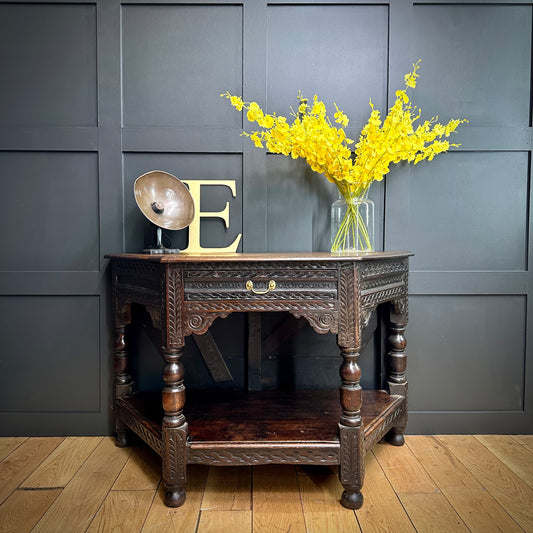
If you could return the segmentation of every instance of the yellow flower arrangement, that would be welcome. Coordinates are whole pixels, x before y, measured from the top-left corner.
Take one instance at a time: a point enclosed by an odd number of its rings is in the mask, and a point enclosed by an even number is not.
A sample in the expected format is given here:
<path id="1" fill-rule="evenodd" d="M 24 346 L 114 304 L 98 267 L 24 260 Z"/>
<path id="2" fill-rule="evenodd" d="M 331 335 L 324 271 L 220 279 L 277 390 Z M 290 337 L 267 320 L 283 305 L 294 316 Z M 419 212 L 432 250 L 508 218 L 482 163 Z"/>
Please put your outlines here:
<path id="1" fill-rule="evenodd" d="M 264 113 L 256 102 L 246 103 L 239 97 L 226 92 L 220 97 L 226 97 L 238 111 L 246 110 L 247 119 L 258 124 L 261 130 L 243 134 L 251 139 L 258 148 L 266 147 L 268 151 L 306 160 L 312 170 L 324 174 L 330 182 L 335 183 L 348 208 L 338 233 L 332 244 L 332 251 L 343 251 L 346 239 L 351 235 L 357 234 L 359 240 L 363 240 L 361 248 L 368 250 L 372 249 L 359 212 L 357 199 L 365 198 L 372 181 L 381 181 L 388 172 L 392 163 L 407 161 L 416 165 L 426 159 L 430 161 L 438 154 L 447 151 L 450 147 L 459 145 L 449 143 L 448 138 L 465 119 L 453 119 L 444 125 L 437 122 L 438 117 L 427 120 L 415 127 L 414 123 L 420 118 L 420 109 L 412 106 L 406 89 L 415 88 L 420 61 L 418 61 L 411 72 L 405 75 L 405 89 L 396 91 L 396 99 L 384 121 L 370 100 L 371 113 L 368 121 L 362 130 L 358 142 L 347 138 L 344 130 L 348 125 L 349 119 L 335 104 L 334 125 L 327 116 L 325 104 L 315 95 L 312 104 L 298 92 L 299 107 L 296 113 L 291 108 L 292 124 L 284 116 Z"/>

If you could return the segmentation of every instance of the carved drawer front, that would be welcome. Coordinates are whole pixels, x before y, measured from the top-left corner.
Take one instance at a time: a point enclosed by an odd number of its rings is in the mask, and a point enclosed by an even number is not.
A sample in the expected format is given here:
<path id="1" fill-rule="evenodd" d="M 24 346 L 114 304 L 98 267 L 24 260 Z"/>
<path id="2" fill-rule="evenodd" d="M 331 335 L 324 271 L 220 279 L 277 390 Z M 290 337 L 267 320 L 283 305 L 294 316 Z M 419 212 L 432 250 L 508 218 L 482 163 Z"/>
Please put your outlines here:
<path id="1" fill-rule="evenodd" d="M 260 268 L 234 269 L 211 271 L 196 270 L 184 272 L 184 297 L 186 301 L 226 301 L 230 300 L 263 302 L 272 301 L 333 301 L 337 299 L 337 270 L 331 269 L 296 269 Z"/>

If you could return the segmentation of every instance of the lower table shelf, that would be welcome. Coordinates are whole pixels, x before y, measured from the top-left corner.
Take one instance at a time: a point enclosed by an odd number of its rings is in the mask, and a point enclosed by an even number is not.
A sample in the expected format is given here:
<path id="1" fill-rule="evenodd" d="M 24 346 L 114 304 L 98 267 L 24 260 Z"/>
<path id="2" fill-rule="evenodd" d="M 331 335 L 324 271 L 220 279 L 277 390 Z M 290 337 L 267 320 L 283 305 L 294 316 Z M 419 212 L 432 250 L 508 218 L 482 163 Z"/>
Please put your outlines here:
<path id="1" fill-rule="evenodd" d="M 188 392 L 184 411 L 188 424 L 187 463 L 220 465 L 284 463 L 297 464 L 339 464 L 339 453 L 338 424 L 341 414 L 338 390 L 327 391 L 198 392 Z M 160 392 L 148 393 L 137 393 L 130 397 L 116 399 L 116 416 L 153 448 L 158 454 L 163 455 L 161 422 L 163 418 Z M 364 429 L 364 447 L 365 453 L 388 432 L 396 419 L 405 413 L 405 397 L 390 395 L 384 391 L 363 391 L 362 414 Z"/>

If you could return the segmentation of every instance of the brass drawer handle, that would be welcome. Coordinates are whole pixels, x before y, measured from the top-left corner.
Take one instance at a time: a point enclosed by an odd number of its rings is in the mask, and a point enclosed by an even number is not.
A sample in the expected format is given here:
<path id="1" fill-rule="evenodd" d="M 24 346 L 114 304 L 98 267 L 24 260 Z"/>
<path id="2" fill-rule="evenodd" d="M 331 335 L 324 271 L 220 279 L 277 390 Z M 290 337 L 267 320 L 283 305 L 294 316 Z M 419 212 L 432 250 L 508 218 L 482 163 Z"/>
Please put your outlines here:
<path id="1" fill-rule="evenodd" d="M 253 282 L 249 279 L 246 283 L 246 289 L 257 295 L 263 295 L 268 293 L 276 288 L 276 283 L 273 279 L 268 282 L 268 288 L 264 290 L 258 290 L 254 289 Z"/>

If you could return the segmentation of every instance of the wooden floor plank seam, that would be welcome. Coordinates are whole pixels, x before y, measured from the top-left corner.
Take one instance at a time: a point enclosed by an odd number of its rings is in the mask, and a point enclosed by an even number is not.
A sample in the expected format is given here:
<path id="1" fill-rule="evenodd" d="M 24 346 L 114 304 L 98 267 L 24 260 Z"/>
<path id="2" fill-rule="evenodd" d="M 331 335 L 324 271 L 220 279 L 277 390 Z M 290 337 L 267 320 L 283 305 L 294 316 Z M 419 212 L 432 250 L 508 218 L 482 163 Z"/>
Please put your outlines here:
<path id="1" fill-rule="evenodd" d="M 65 487 L 61 486 L 57 486 L 37 487 L 28 487 L 20 486 L 16 488 L 18 489 L 16 490 L 23 491 L 38 491 L 55 490 L 59 489 L 61 490 Z"/>
<path id="2" fill-rule="evenodd" d="M 154 503 L 154 501 L 159 493 L 160 487 L 163 482 L 161 477 L 158 483 L 153 495 L 152 501 L 150 507 L 152 507 Z M 141 530 L 142 532 L 144 528 L 148 519 L 148 512 L 147 515 L 146 515 L 141 528 Z"/>
<path id="3" fill-rule="evenodd" d="M 298 488 L 299 495 L 299 499 L 301 511 L 304 518 L 304 526 L 306 529 L 306 531 L 308 531 L 308 527 L 306 524 L 306 519 L 304 510 L 303 493 L 300 480 L 300 475 L 299 477 L 298 472 L 296 472 L 296 480 Z"/>
<path id="4" fill-rule="evenodd" d="M 435 484 L 439 492 L 450 506 L 452 508 L 454 508 L 453 503 L 448 497 L 446 494 L 446 492 L 441 489 L 436 482 L 432 477 L 431 474 L 421 462 L 417 459 L 418 463 L 428 476 Z M 472 532 L 472 531 L 464 521 L 460 515 L 458 513 L 458 515 L 462 522 L 468 530 Z"/>
<path id="5" fill-rule="evenodd" d="M 81 463 L 78 467 L 73 473 L 69 480 L 68 480 L 64 486 L 58 487 L 63 491 L 72 481 L 84 466 L 90 459 L 90 458 L 95 451 L 94 449 Z M 98 509 L 94 512 L 87 526 L 86 530 L 89 529 L 90 525 L 98 513 L 99 510 L 101 506 L 101 504 Z M 25 488 L 21 487 L 22 490 L 35 490 L 35 488 Z M 107 497 L 109 490 L 102 501 L 102 505 Z M 41 464 L 42 464 L 47 460 L 45 459 Z M 49 457 L 54 453 L 52 452 Z"/>
<path id="6" fill-rule="evenodd" d="M 29 437 L 20 438 L 16 437 L 12 438 L 4 438 L 0 440 L 5 441 L 9 441 L 6 446 L 7 452 L 3 448 L 0 448 L 0 462 L 6 458 L 18 449 L 24 442 L 28 440 Z M 16 440 L 16 444 L 13 444 L 13 440 Z"/>
<path id="7" fill-rule="evenodd" d="M 408 512 L 399 494 L 395 491 L 393 486 L 389 478 L 388 477 L 386 472 L 376 456 L 374 451 L 370 452 L 372 453 L 376 460 L 383 474 L 389 483 L 396 496 L 396 498 L 398 502 L 403 509 L 405 513 L 412 525 L 414 530 L 418 533 L 417 527 L 416 526 Z"/>
<path id="8" fill-rule="evenodd" d="M 162 479 L 161 478 L 156 488 L 153 492 L 152 497 L 150 504 L 150 508 L 151 508 L 158 493 L 160 484 L 162 483 Z M 140 527 L 139 532 L 142 531 L 147 521 L 148 517 L 148 513 L 147 513 L 142 522 L 141 529 Z"/>

